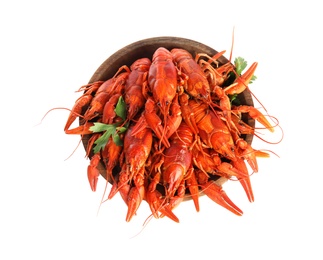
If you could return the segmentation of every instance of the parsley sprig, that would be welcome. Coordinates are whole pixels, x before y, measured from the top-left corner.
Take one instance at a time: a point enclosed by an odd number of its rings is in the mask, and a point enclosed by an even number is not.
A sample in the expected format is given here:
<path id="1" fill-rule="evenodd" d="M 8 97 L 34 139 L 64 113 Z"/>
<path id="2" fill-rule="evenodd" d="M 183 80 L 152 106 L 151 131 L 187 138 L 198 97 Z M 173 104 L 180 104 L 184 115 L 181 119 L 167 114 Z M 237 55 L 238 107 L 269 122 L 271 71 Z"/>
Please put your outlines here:
<path id="1" fill-rule="evenodd" d="M 103 150 L 107 143 L 110 137 L 111 137 L 114 142 L 119 146 L 120 146 L 124 145 L 120 137 L 120 134 L 124 133 L 127 129 L 128 125 L 123 123 L 126 119 L 126 105 L 121 95 L 118 100 L 117 104 L 114 110 L 117 116 L 122 117 L 122 121 L 117 123 L 111 124 L 106 124 L 98 122 L 95 122 L 93 126 L 89 128 L 93 133 L 97 133 L 104 132 L 94 143 L 95 145 L 92 152 L 97 153 L 101 151 L 99 150 Z"/>

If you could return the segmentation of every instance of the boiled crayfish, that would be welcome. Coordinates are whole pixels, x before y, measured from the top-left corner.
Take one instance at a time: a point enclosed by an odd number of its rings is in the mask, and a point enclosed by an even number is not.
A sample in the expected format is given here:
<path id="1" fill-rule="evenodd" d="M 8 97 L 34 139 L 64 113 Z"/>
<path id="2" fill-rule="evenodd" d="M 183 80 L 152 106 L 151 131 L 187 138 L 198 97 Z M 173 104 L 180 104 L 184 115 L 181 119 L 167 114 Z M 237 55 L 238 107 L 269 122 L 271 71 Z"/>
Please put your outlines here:
<path id="1" fill-rule="evenodd" d="M 254 172 L 258 172 L 257 157 L 268 157 L 270 154 L 253 149 L 242 137 L 247 134 L 252 136 L 256 130 L 242 121 L 242 114 L 247 113 L 271 132 L 275 129 L 262 113 L 252 106 L 237 103 L 237 95 L 244 91 L 248 91 L 248 84 L 253 78 L 257 63 L 253 63 L 244 74 L 240 73 L 232 63 L 220 64 L 217 60 L 223 52 L 212 57 L 202 54 L 195 56 L 183 49 L 177 48 L 169 50 L 160 46 L 151 57 L 144 57 L 134 61 L 130 67 L 122 66 L 111 79 L 98 81 L 82 86 L 83 95 L 77 99 L 66 122 L 65 129 L 66 134 L 78 134 L 87 139 L 86 155 L 91 160 L 88 169 L 88 177 L 91 189 L 95 192 L 100 173 L 112 184 L 108 199 L 119 193 L 127 206 L 126 221 L 131 221 L 143 200 L 148 203 L 153 216 L 157 218 L 165 216 L 177 222 L 180 221 L 172 210 L 188 197 L 192 198 L 197 211 L 199 211 L 199 196 L 204 193 L 215 202 L 237 215 L 242 215 L 242 211 L 230 199 L 216 180 L 222 177 L 228 180 L 237 179 L 244 189 L 250 202 L 254 200 L 248 167 Z M 80 126 L 70 129 L 76 118 L 80 118 Z M 100 162 L 104 167 L 105 173 L 100 172 L 99 166 Z"/>

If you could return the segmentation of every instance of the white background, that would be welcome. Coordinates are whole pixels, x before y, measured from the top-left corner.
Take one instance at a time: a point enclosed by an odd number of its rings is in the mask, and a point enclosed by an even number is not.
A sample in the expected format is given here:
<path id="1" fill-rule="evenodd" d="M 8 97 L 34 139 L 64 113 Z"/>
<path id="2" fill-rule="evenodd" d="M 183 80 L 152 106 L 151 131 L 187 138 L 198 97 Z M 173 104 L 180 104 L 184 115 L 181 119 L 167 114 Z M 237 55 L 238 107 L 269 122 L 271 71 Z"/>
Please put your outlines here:
<path id="1" fill-rule="evenodd" d="M 0 236 L 0 259 L 107 259 L 111 257 L 126 259 L 182 259 L 186 258 L 215 259 L 322 259 L 322 164 L 321 108 L 322 70 L 322 14 L 317 1 L 209 1 L 86 1 L 29 1 L 3 1 L 0 6 L 1 39 L 0 43 L 1 127 Z M 130 224 L 125 222 L 126 206 L 119 196 L 103 204 L 97 216 L 97 211 L 105 185 L 104 179 L 100 177 L 97 193 L 91 191 L 86 177 L 87 160 L 82 146 L 66 161 L 77 145 L 80 137 L 65 135 L 63 128 L 68 115 L 66 110 L 54 110 L 38 125 L 46 112 L 53 107 L 71 108 L 79 94 L 73 92 L 86 83 L 102 62 L 117 50 L 135 41 L 156 36 L 176 36 L 192 39 L 206 44 L 219 51 L 226 50 L 229 56 L 233 26 L 235 29 L 235 41 L 233 57 L 242 56 L 250 63 L 258 60 L 257 79 L 251 86 L 252 91 L 262 102 L 270 114 L 278 118 L 285 135 L 283 141 L 277 145 L 271 145 L 256 139 L 253 148 L 271 150 L 281 157 L 271 154 L 270 159 L 259 159 L 259 172 L 251 177 L 255 198 L 255 203 L 249 203 L 240 185 L 235 182 L 225 183 L 224 188 L 230 198 L 245 212 L 241 218 L 236 216 L 204 197 L 200 199 L 201 209 L 197 214 L 191 201 L 183 203 L 174 211 L 180 220 L 179 225 L 167 219 L 152 219 L 142 232 L 143 224 L 151 212 L 144 201 Z M 265 134 L 268 140 L 278 140 L 282 134 L 277 127 L 276 134 Z"/>

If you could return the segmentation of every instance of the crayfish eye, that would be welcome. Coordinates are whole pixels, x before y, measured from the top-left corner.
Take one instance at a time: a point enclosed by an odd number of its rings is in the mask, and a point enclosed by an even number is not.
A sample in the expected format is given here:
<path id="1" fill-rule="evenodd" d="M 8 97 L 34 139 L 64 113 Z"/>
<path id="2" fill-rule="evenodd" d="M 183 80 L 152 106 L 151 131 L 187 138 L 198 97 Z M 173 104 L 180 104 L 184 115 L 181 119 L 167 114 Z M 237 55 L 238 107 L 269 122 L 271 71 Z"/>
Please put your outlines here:
<path id="1" fill-rule="evenodd" d="M 159 106 L 160 108 L 161 104 L 160 102 L 159 102 L 157 102 L 157 106 Z"/>

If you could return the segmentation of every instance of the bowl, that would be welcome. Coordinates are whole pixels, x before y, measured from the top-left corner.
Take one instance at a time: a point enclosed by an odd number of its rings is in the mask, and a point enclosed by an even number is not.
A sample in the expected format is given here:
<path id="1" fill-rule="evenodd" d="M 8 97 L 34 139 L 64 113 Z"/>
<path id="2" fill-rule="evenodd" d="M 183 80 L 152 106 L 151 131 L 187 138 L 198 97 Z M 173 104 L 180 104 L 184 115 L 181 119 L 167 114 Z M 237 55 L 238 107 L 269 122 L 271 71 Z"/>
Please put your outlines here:
<path id="1" fill-rule="evenodd" d="M 186 50 L 191 53 L 194 58 L 197 53 L 204 53 L 210 56 L 215 55 L 218 51 L 202 43 L 189 39 L 177 37 L 170 37 L 167 36 L 163 37 L 157 37 L 144 39 L 130 44 L 120 49 L 105 60 L 94 73 L 89 82 L 90 83 L 97 81 L 104 81 L 113 77 L 120 67 L 124 65 L 130 66 L 137 59 L 146 57 L 151 59 L 153 54 L 159 47 L 163 47 L 169 50 L 173 48 L 181 48 Z M 254 106 L 251 94 L 248 90 L 246 90 L 239 94 L 238 98 L 241 104 L 250 106 Z M 241 119 L 250 126 L 255 127 L 255 121 L 246 114 Z M 105 167 L 102 161 L 97 165 L 101 175 L 106 179 Z M 86 151 L 88 145 L 89 135 L 84 135 L 82 138 L 82 143 Z M 221 185 L 227 181 L 227 179 L 222 177 L 214 177 L 217 184 Z M 228 63 L 230 61 L 222 55 L 218 60 L 220 65 Z M 252 143 L 253 135 L 244 135 L 243 138 L 250 144 Z M 111 180 L 107 180 L 112 184 Z"/>

